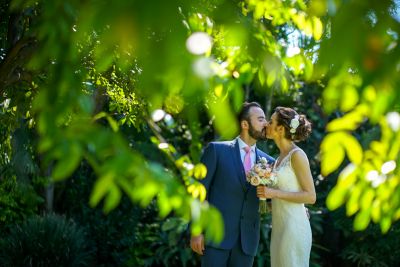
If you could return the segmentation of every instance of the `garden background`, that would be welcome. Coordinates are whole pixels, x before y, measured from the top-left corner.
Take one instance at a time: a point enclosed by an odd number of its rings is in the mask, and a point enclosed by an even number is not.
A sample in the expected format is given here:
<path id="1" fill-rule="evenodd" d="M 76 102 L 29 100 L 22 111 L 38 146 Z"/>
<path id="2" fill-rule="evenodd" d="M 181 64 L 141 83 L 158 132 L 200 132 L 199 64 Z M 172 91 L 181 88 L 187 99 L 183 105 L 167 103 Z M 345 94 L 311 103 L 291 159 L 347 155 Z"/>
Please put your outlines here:
<path id="1" fill-rule="evenodd" d="M 400 26 L 399 1 L 331 0 L 277 0 L 149 1 L 121 0 L 15 1 L 0 0 L 0 266 L 199 266 L 199 258 L 190 251 L 187 226 L 190 220 L 193 234 L 205 231 L 209 238 L 220 240 L 224 229 L 219 213 L 205 202 L 205 191 L 199 180 L 204 177 L 206 170 L 199 160 L 203 148 L 210 140 L 230 140 L 239 133 L 235 118 L 243 101 L 259 101 L 269 117 L 275 106 L 290 106 L 307 115 L 314 125 L 310 140 L 299 144 L 309 157 L 317 194 L 317 203 L 309 208 L 313 233 L 311 266 L 399 266 L 400 260 L 400 156 L 400 74 Z M 263 218 L 262 236 L 254 266 L 269 266 L 270 214 Z M 271 141 L 259 142 L 260 148 L 277 157 L 277 149 Z"/>

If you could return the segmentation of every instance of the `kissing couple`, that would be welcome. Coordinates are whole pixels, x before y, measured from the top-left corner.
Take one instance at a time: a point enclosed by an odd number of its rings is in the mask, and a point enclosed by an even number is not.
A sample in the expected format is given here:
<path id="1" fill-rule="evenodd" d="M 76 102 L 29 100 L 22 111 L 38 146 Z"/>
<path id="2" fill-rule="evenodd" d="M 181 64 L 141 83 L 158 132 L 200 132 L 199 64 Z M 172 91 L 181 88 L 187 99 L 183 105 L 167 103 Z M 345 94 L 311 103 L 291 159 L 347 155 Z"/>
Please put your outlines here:
<path id="1" fill-rule="evenodd" d="M 207 168 L 207 176 L 202 180 L 207 192 L 206 200 L 220 211 L 223 218 L 225 228 L 223 242 L 216 244 L 205 240 L 203 234 L 191 237 L 190 244 L 192 250 L 201 256 L 201 267 L 248 267 L 252 266 L 258 247 L 260 236 L 260 221 L 259 206 L 260 198 L 267 198 L 272 199 L 272 227 L 270 247 L 271 267 L 308 267 L 312 242 L 312 234 L 310 224 L 304 204 L 313 204 L 316 200 L 316 195 L 308 159 L 304 151 L 297 146 L 297 142 L 305 140 L 311 134 L 311 124 L 304 115 L 298 114 L 294 109 L 286 107 L 277 107 L 271 117 L 267 120 L 263 110 L 257 102 L 243 103 L 241 111 L 238 116 L 238 121 L 240 125 L 240 135 L 232 141 L 212 142 L 204 149 L 201 161 Z M 272 167 L 277 179 L 277 185 L 273 188 L 263 186 L 253 187 L 246 180 L 246 173 L 260 158 L 265 158 Z M 279 155 L 276 160 L 256 147 L 257 140 L 272 139 L 279 149 Z"/>

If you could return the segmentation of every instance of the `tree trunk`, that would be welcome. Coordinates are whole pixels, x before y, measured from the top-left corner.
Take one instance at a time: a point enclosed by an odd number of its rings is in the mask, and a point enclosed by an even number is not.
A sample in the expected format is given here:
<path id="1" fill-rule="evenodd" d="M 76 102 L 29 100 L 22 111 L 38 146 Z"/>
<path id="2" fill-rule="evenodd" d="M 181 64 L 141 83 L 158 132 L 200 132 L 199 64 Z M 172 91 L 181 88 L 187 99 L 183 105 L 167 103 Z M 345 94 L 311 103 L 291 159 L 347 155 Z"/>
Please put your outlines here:
<path id="1" fill-rule="evenodd" d="M 47 213 L 49 213 L 53 212 L 54 202 L 54 182 L 50 181 L 50 182 L 45 189 L 46 210 Z M 50 166 L 47 168 L 46 175 L 48 177 L 50 177 L 52 168 L 52 166 Z"/>
<path id="2" fill-rule="evenodd" d="M 45 191 L 46 190 L 45 196 L 46 202 L 46 212 L 49 213 L 53 212 L 54 194 L 54 183 L 52 182 L 46 187 Z"/>

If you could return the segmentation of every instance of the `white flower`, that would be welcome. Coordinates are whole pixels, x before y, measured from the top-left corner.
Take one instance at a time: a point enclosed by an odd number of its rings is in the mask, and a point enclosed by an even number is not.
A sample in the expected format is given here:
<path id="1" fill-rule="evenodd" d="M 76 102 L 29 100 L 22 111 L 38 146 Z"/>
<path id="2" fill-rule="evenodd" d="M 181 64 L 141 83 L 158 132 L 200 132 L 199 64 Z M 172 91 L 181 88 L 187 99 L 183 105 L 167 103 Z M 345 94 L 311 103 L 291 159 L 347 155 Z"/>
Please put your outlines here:
<path id="1" fill-rule="evenodd" d="M 294 134 L 296 131 L 296 130 L 300 124 L 299 119 L 299 115 L 295 115 L 295 117 L 291 120 L 290 125 L 290 133 Z"/>
<path id="2" fill-rule="evenodd" d="M 267 164 L 268 162 L 266 158 L 265 157 L 261 157 L 260 160 L 261 163 Z"/>

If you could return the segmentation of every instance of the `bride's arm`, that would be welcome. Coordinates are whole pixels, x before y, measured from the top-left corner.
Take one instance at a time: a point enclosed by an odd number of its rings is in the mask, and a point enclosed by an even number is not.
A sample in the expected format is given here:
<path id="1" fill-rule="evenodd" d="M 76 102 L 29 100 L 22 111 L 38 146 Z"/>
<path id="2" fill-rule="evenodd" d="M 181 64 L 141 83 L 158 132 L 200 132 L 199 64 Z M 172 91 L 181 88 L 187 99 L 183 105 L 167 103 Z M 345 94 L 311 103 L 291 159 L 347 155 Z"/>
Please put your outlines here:
<path id="1" fill-rule="evenodd" d="M 301 151 L 296 151 L 292 154 L 291 161 L 292 167 L 295 173 L 299 183 L 303 191 L 297 192 L 290 192 L 272 188 L 262 187 L 261 186 L 257 188 L 257 193 L 258 197 L 271 198 L 276 198 L 293 202 L 300 203 L 310 204 L 314 204 L 316 200 L 316 195 L 313 180 L 310 169 L 308 160 L 306 155 Z"/>

